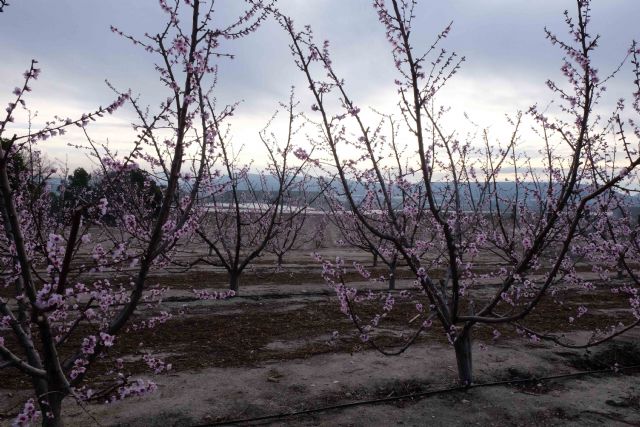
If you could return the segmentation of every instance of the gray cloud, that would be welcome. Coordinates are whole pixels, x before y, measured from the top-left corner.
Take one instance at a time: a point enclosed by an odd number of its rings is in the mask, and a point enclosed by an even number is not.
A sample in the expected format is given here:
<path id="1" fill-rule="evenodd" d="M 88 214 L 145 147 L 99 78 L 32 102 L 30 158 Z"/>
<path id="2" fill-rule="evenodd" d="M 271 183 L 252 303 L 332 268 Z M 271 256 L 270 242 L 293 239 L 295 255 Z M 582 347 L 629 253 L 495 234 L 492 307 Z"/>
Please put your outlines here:
<path id="1" fill-rule="evenodd" d="M 0 69 L 0 93 L 8 95 L 32 57 L 40 60 L 44 73 L 35 88 L 39 99 L 47 98 L 48 112 L 57 102 L 62 110 L 68 105 L 87 109 L 111 101 L 112 95 L 103 83 L 105 78 L 122 88 L 131 88 L 152 102 L 160 97 L 162 89 L 153 70 L 153 58 L 108 30 L 112 24 L 127 32 L 139 35 L 159 29 L 164 16 L 154 0 L 22 0 L 13 2 L 0 17 L 0 36 L 3 65 Z M 544 39 L 543 27 L 547 26 L 561 35 L 566 34 L 561 11 L 575 7 L 575 0 L 462 0 L 440 1 L 430 0 L 419 3 L 413 34 L 416 48 L 429 45 L 439 31 L 450 22 L 454 21 L 453 31 L 444 46 L 468 57 L 460 78 L 460 91 L 452 82 L 451 98 L 466 108 L 462 93 L 485 99 L 474 100 L 467 106 L 510 112 L 535 99 L 537 92 L 544 93 L 544 79 L 557 76 L 562 54 Z M 311 24 L 318 39 L 330 39 L 336 68 L 345 78 L 356 99 L 364 103 L 392 94 L 393 66 L 384 33 L 369 0 L 280 0 L 281 11 L 292 16 L 297 25 Z M 296 85 L 306 104 L 304 77 L 296 70 L 289 52 L 287 35 L 274 23 L 269 21 L 256 34 L 223 47 L 237 55 L 236 60 L 222 63 L 217 97 L 223 102 L 245 101 L 241 111 L 251 116 L 252 124 L 261 116 L 266 120 L 280 101 L 287 98 L 290 85 Z M 593 0 L 594 31 L 603 35 L 597 60 L 604 70 L 613 68 L 624 55 L 632 38 L 640 39 L 636 18 L 640 15 L 640 3 L 636 0 Z M 244 2 L 232 0 L 217 0 L 221 23 L 236 16 Z"/>

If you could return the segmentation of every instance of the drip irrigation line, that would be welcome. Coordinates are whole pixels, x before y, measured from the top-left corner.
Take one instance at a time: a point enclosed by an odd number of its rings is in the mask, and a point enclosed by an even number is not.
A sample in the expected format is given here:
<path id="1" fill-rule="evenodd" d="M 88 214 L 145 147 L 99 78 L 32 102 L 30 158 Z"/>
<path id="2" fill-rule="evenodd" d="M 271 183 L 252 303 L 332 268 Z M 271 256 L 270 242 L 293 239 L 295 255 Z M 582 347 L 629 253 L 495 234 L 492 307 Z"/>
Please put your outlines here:
<path id="1" fill-rule="evenodd" d="M 478 388 L 527 383 L 579 377 L 605 373 L 615 373 L 640 369 L 640 365 L 633 365 L 631 366 L 585 371 L 541 377 L 524 378 L 471 384 L 466 386 L 457 386 L 389 397 L 357 401 L 321 407 L 297 411 L 274 414 L 256 417 L 214 422 L 210 423 L 193 425 L 192 427 L 209 427 L 233 425 L 245 424 L 256 422 L 281 419 L 295 416 L 306 415 L 338 409 L 342 409 L 359 406 L 367 405 L 371 405 L 396 401 L 430 397 L 436 395 L 468 390 Z"/>

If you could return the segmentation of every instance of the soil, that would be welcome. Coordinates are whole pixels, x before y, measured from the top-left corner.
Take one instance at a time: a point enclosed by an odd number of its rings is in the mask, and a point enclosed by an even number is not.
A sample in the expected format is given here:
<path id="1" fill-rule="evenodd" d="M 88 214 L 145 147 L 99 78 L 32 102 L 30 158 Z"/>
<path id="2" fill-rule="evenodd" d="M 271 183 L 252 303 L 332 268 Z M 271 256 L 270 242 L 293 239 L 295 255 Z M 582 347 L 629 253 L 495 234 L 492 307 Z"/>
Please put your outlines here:
<path id="1" fill-rule="evenodd" d="M 340 310 L 335 297 L 322 280 L 316 267 L 299 254 L 282 273 L 274 271 L 267 258 L 244 276 L 239 296 L 225 301 L 203 301 L 195 299 L 192 289 L 224 289 L 226 278 L 223 271 L 199 269 L 190 272 L 156 275 L 152 283 L 172 287 L 161 307 L 175 316 L 155 329 L 143 329 L 121 336 L 109 356 L 123 357 L 126 373 L 156 381 L 159 391 L 146 396 L 105 404 L 96 401 L 82 407 L 67 398 L 64 419 L 66 426 L 195 426 L 311 409 L 366 400 L 388 398 L 449 388 L 457 384 L 456 363 L 452 347 L 437 327 L 422 334 L 410 348 L 399 356 L 385 357 L 361 341 L 353 324 Z M 449 426 L 640 425 L 640 370 L 614 372 L 613 367 L 640 365 L 640 331 L 634 331 L 605 346 L 588 351 L 570 350 L 545 341 L 536 343 L 519 335 L 514 328 L 502 329 L 496 339 L 493 328 L 480 326 L 474 329 L 474 381 L 478 384 L 498 381 L 534 379 L 530 382 L 498 385 L 323 411 L 239 425 L 335 425 L 339 426 L 436 425 Z M 614 296 L 604 287 L 594 294 L 577 294 L 562 306 L 548 297 L 527 320 L 527 328 L 562 333 L 567 341 L 584 342 L 594 328 L 630 321 L 628 312 L 617 309 L 624 306 L 624 296 Z M 400 298 L 400 291 L 413 289 L 409 271 L 399 269 L 395 306 L 372 337 L 377 344 L 393 350 L 403 346 L 418 326 L 414 300 Z M 0 425 L 8 425 L 29 393 L 29 383 L 15 371 L 3 370 L 0 385 Z M 138 358 L 148 352 L 174 366 L 170 372 L 153 376 Z M 105 359 L 93 367 L 89 381 L 107 388 L 111 382 L 110 368 Z M 547 380 L 539 378 L 588 370 L 610 370 L 596 375 Z M 358 315 L 366 320 L 381 310 L 378 302 L 358 305 Z M 571 324 L 566 319 L 581 305 L 588 305 L 589 313 Z M 372 287 L 370 283 L 359 282 L 355 287 Z M 384 292 L 385 282 L 372 285 Z M 137 321 L 151 314 L 143 311 Z"/>

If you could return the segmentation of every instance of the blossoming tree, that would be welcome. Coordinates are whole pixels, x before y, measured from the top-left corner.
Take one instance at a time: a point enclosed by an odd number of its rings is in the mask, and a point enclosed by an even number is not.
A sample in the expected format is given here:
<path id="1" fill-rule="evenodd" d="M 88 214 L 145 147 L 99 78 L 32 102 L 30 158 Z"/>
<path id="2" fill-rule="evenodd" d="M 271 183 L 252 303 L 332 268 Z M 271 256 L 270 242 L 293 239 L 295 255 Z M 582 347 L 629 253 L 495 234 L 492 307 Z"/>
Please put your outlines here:
<path id="1" fill-rule="evenodd" d="M 419 52 L 413 44 L 416 1 L 374 0 L 374 6 L 391 47 L 397 73 L 398 116 L 403 122 L 402 138 L 410 141 L 412 163 L 404 171 L 396 168 L 394 178 L 388 179 L 393 152 L 380 153 L 388 145 L 380 122 L 369 122 L 333 65 L 328 42 L 316 44 L 311 28 L 297 29 L 291 19 L 276 10 L 273 14 L 290 37 L 292 54 L 299 69 L 306 77 L 321 129 L 320 134 L 328 156 L 338 174 L 350 211 L 370 234 L 391 244 L 416 276 L 416 291 L 402 297 L 415 302 L 416 316 L 423 323 L 400 351 L 415 341 L 417 335 L 437 322 L 455 350 L 460 383 L 472 383 L 472 331 L 479 325 L 491 326 L 498 337 L 500 328 L 512 326 L 535 342 L 542 337 L 525 324 L 542 302 L 562 303 L 582 293 L 603 290 L 595 281 L 578 273 L 576 261 L 590 259 L 605 264 L 592 267 L 607 272 L 607 262 L 620 259 L 621 249 L 612 257 L 596 257 L 592 230 L 605 231 L 606 223 L 602 218 L 623 189 L 636 181 L 635 169 L 640 162 L 635 144 L 640 133 L 637 122 L 639 92 L 637 46 L 634 42 L 624 62 L 633 68 L 633 99 L 630 113 L 625 110 L 626 103 L 621 99 L 609 115 L 596 114 L 608 82 L 622 73 L 623 65 L 606 76 L 598 71 L 592 59 L 600 37 L 590 34 L 591 10 L 589 0 L 577 0 L 577 13 L 564 15 L 570 38 L 566 41 L 547 30 L 547 38 L 563 52 L 562 68 L 566 83 L 546 82 L 557 101 L 558 111 L 547 111 L 534 106 L 526 113 L 509 118 L 512 134 L 502 142 L 492 143 L 486 132 L 478 145 L 470 139 L 461 141 L 457 131 L 445 125 L 446 109 L 438 105 L 440 90 L 458 71 L 463 59 L 439 47 L 450 31 L 448 26 L 425 51 Z M 394 305 L 395 299 L 388 294 L 381 312 L 368 321 L 358 315 L 357 303 L 372 299 L 344 283 L 345 260 L 330 261 L 319 258 L 324 264 L 324 277 L 337 291 L 343 312 L 355 322 L 364 339 L 377 347 L 372 333 Z M 586 345 L 602 342 L 638 324 L 638 287 L 634 281 L 614 289 L 628 295 L 627 320 L 620 325 L 599 328 Z M 370 208 L 357 200 L 350 182 L 362 180 L 363 176 Z M 422 230 L 417 239 L 409 239 L 402 224 L 407 217 L 419 223 Z M 532 157 L 523 149 L 523 139 L 535 139 L 540 154 Z M 622 228 L 614 228 L 616 238 L 628 243 Z M 489 254 L 496 262 L 492 267 L 481 263 Z M 534 134 L 522 133 L 526 123 L 536 128 Z M 574 318 L 584 315 L 587 308 L 580 306 Z M 393 195 L 397 190 L 405 197 L 401 202 Z M 358 151 L 351 157 L 346 146 Z M 396 186 L 390 183 L 402 181 L 409 184 Z"/>
<path id="2" fill-rule="evenodd" d="M 142 107 L 140 99 L 127 92 L 118 93 L 117 100 L 108 106 L 74 119 L 55 118 L 39 130 L 20 134 L 11 130 L 17 113 L 26 108 L 26 98 L 41 71 L 34 60 L 24 76 L 24 81 L 15 91 L 0 125 L 0 220 L 1 227 L 0 252 L 2 281 L 0 297 L 0 369 L 18 371 L 31 380 L 35 396 L 25 406 L 15 423 L 20 425 L 32 422 L 40 415 L 44 426 L 62 425 L 62 402 L 68 395 L 80 402 L 90 399 L 111 400 L 147 392 L 156 387 L 152 381 L 131 380 L 122 369 L 122 360 L 110 360 L 112 382 L 103 388 L 90 382 L 89 369 L 98 360 L 108 360 L 109 348 L 116 345 L 120 334 L 158 325 L 170 317 L 170 313 L 153 309 L 164 291 L 147 283 L 150 272 L 166 265 L 178 241 L 193 233 L 200 214 L 194 206 L 213 142 L 211 136 L 215 127 L 207 110 L 208 100 L 215 87 L 216 60 L 227 55 L 218 53 L 220 40 L 243 37 L 256 29 L 265 17 L 260 5 L 250 8 L 236 21 L 225 27 L 213 28 L 214 5 L 198 0 L 169 2 L 161 0 L 160 5 L 167 15 L 167 22 L 161 32 L 138 39 L 113 29 L 156 57 L 160 79 L 168 91 L 167 98 L 155 109 Z M 128 102 L 139 115 L 134 126 L 138 133 L 128 153 L 118 153 L 87 136 L 87 148 L 100 167 L 91 174 L 100 184 L 100 199 L 80 196 L 60 207 L 62 211 L 52 216 L 51 170 L 45 170 L 39 150 L 47 139 L 63 135 L 70 126 L 84 128 L 92 121 L 112 112 Z M 147 354 L 143 360 L 157 373 L 170 368 L 159 359 Z M 131 180 L 130 175 L 143 165 L 152 174 L 142 174 L 142 183 Z M 26 167 L 16 168 L 16 159 L 22 159 Z M 197 173 L 192 177 L 186 170 L 193 166 Z M 155 185 L 161 193 L 145 191 Z"/>

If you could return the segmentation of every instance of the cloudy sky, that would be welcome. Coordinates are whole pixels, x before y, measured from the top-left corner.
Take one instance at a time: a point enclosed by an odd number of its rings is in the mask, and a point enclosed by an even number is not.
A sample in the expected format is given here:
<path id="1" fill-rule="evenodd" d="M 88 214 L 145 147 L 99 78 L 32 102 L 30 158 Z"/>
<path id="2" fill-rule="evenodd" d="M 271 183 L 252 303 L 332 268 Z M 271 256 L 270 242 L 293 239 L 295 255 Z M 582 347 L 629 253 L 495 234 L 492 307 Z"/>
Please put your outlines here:
<path id="1" fill-rule="evenodd" d="M 0 55 L 0 102 L 9 102 L 12 89 L 21 83 L 21 75 L 32 58 L 39 60 L 43 72 L 30 99 L 30 106 L 39 112 L 37 123 L 55 115 L 71 116 L 109 103 L 114 97 L 104 82 L 106 78 L 120 89 L 130 88 L 151 104 L 164 95 L 153 68 L 153 58 L 108 30 L 112 24 L 131 34 L 154 33 L 161 25 L 165 17 L 154 0 L 14 0 L 0 17 Z M 416 47 L 429 45 L 439 31 L 453 20 L 453 31 L 444 46 L 468 58 L 462 71 L 449 86 L 439 101 L 449 104 L 457 114 L 467 113 L 478 123 L 501 132 L 500 123 L 504 114 L 527 108 L 535 102 L 546 103 L 549 99 L 544 83 L 547 78 L 559 78 L 561 53 L 545 40 L 543 29 L 547 27 L 565 36 L 562 11 L 575 8 L 575 0 L 422 0 L 417 10 L 413 36 Z M 375 107 L 388 112 L 393 112 L 394 70 L 384 33 L 369 0 L 279 0 L 281 11 L 291 16 L 297 25 L 311 24 L 318 39 L 330 39 L 336 69 L 345 79 L 358 105 Z M 291 86 L 296 86 L 305 108 L 309 107 L 304 78 L 294 66 L 288 48 L 288 38 L 276 24 L 269 22 L 249 37 L 226 45 L 225 49 L 236 54 L 236 60 L 222 62 L 217 97 L 222 102 L 244 101 L 234 121 L 235 139 L 250 147 L 257 142 L 256 133 L 266 122 L 280 101 L 286 100 Z M 603 71 L 613 69 L 624 56 L 632 39 L 640 39 L 637 20 L 640 15 L 640 0 L 593 0 L 593 31 L 603 35 L 596 63 Z M 130 137 L 131 111 L 122 110 L 91 128 L 92 136 L 125 145 Z M 81 135 L 73 133 L 61 140 L 47 141 L 46 150 L 51 158 L 69 162 L 71 168 L 87 162 L 76 150 L 69 150 L 65 143 L 80 141 Z M 240 0 L 218 0 L 218 23 L 229 22 L 245 3 Z M 626 73 L 611 88 L 612 97 L 629 97 L 631 75 Z"/>

